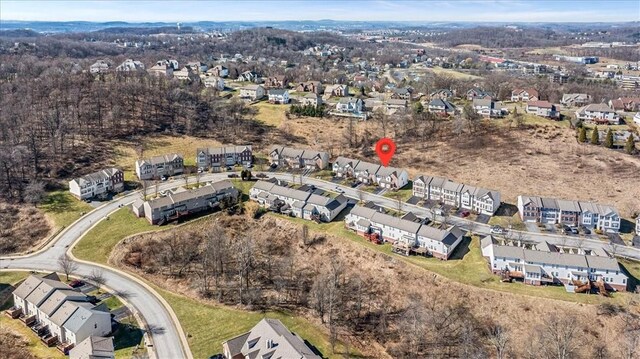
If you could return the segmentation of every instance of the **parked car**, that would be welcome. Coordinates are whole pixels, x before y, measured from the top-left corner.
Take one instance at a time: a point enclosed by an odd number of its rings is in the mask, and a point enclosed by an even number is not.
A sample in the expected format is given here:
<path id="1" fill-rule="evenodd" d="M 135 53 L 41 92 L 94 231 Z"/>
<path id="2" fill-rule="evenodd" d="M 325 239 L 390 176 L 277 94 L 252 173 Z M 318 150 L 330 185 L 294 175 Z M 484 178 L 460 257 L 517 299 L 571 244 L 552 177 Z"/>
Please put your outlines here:
<path id="1" fill-rule="evenodd" d="M 465 218 L 469 216 L 470 214 L 470 212 L 468 211 L 461 211 L 460 214 L 462 218 Z"/>
<path id="2" fill-rule="evenodd" d="M 272 163 L 270 166 L 270 168 L 274 169 L 277 168 L 277 164 L 276 163 Z"/>
<path id="3" fill-rule="evenodd" d="M 238 174 L 234 173 L 230 173 L 232 174 L 228 174 L 227 177 L 230 178 L 237 178 L 239 177 Z"/>
<path id="4" fill-rule="evenodd" d="M 258 178 L 267 178 L 269 177 L 265 174 L 263 173 L 259 173 L 255 175 Z"/>
<path id="5" fill-rule="evenodd" d="M 563 225 L 562 228 L 563 234 L 568 235 L 566 234 L 571 234 L 572 232 L 571 228 L 569 226 L 565 225 Z"/>
<path id="6" fill-rule="evenodd" d="M 84 284 L 85 283 L 79 280 L 74 280 L 69 283 L 69 286 L 73 288 L 77 288 L 83 286 Z"/>
<path id="7" fill-rule="evenodd" d="M 571 232 L 574 234 L 578 234 L 579 232 L 577 228 L 575 227 L 571 227 Z"/>
<path id="8" fill-rule="evenodd" d="M 197 169 L 197 173 L 203 173 L 204 171 L 205 170 L 201 167 Z"/>
<path id="9" fill-rule="evenodd" d="M 582 226 L 581 229 L 585 235 L 587 235 L 591 234 L 591 230 L 589 228 Z"/>
<path id="10" fill-rule="evenodd" d="M 492 227 L 490 231 L 491 234 L 503 234 L 505 233 L 505 229 L 498 225 L 496 225 Z"/>
<path id="11" fill-rule="evenodd" d="M 168 176 L 164 175 L 161 177 L 161 181 L 167 181 L 168 180 Z"/>

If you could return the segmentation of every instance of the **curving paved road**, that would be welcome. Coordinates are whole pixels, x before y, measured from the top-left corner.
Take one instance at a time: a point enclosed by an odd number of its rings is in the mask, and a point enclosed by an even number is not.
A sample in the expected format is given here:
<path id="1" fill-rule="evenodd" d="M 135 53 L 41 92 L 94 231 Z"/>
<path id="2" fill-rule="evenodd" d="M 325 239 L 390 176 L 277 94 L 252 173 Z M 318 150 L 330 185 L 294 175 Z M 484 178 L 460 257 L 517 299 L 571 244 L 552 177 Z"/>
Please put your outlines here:
<path id="1" fill-rule="evenodd" d="M 156 292 L 138 279 L 126 273 L 93 263 L 78 261 L 78 269 L 75 274 L 81 276 L 86 276 L 96 269 L 102 270 L 107 281 L 106 285 L 122 294 L 126 301 L 143 317 L 154 345 L 149 348 L 150 356 L 163 359 L 192 358 L 185 336 L 172 310 Z M 4 257 L 0 258 L 0 269 L 8 270 L 17 269 L 49 271 L 59 270 L 58 258 L 68 252 L 95 224 L 120 207 L 130 204 L 138 198 L 139 192 L 131 192 L 89 212 L 64 230 L 47 246 L 35 253 L 24 256 Z M 328 191 L 342 190 L 346 196 L 356 199 L 362 194 L 363 199 L 391 209 L 398 209 L 397 200 L 365 192 L 360 195 L 359 190 L 350 187 L 342 186 L 316 178 L 296 176 L 296 182 L 302 181 Z M 553 244 L 579 246 L 585 248 L 600 248 L 611 251 L 611 246 L 604 242 L 567 236 L 523 232 L 523 239 L 537 241 L 548 241 Z M 449 217 L 448 221 L 480 234 L 489 234 L 490 226 L 455 217 Z M 411 211 L 420 216 L 433 217 L 431 210 L 402 202 L 400 210 Z M 630 247 L 618 246 L 615 254 L 640 260 L 640 250 Z M 226 173 L 202 174 L 200 182 L 221 180 L 227 178 Z M 183 180 L 178 180 L 157 184 L 159 192 L 185 184 Z M 270 176 L 289 181 L 293 180 L 291 174 L 281 173 L 267 173 Z"/>

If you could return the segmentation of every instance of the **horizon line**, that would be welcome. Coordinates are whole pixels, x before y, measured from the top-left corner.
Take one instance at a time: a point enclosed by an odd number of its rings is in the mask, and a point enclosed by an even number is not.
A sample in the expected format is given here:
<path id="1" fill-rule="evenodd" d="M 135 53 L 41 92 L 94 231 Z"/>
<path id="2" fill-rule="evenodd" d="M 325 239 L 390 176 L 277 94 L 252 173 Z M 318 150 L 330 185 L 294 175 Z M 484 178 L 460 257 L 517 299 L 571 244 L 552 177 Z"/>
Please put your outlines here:
<path id="1" fill-rule="evenodd" d="M 165 23 L 179 23 L 183 24 L 204 22 L 221 23 L 231 23 L 235 22 L 240 23 L 263 22 L 320 22 L 324 21 L 343 22 L 374 23 L 489 23 L 508 24 L 531 23 L 536 23 L 543 24 L 547 23 L 562 24 L 587 23 L 604 23 L 608 24 L 631 23 L 640 23 L 640 20 L 614 21 L 499 21 L 479 20 L 475 21 L 463 20 L 448 20 L 444 21 L 432 20 L 344 20 L 325 19 L 313 20 L 309 19 L 295 20 L 207 20 L 184 21 L 174 20 L 150 21 L 136 21 L 114 20 L 103 20 L 99 21 L 85 20 L 28 20 L 0 19 L 0 22 L 21 22 L 44 23 L 67 23 L 76 22 L 99 23 L 119 22 L 123 23 L 132 24 Z"/>

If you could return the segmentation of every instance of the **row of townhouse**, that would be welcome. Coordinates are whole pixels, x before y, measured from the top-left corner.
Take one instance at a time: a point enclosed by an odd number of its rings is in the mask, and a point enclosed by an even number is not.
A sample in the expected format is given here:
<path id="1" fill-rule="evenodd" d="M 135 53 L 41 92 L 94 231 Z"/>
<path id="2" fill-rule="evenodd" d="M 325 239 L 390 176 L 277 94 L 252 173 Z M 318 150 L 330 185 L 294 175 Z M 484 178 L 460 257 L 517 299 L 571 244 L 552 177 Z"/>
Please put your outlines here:
<path id="1" fill-rule="evenodd" d="M 205 185 L 198 188 L 189 190 L 184 188 L 180 188 L 163 196 L 146 201 L 139 199 L 133 203 L 132 208 L 135 215 L 139 217 L 144 217 L 152 224 L 161 224 L 184 216 L 220 208 L 223 204 L 228 205 L 234 204 L 238 202 L 240 195 L 239 191 L 227 180 L 223 180 Z"/>
<path id="2" fill-rule="evenodd" d="M 162 155 L 136 161 L 135 166 L 136 174 L 139 179 L 142 180 L 158 179 L 164 176 L 172 176 L 184 173 L 184 159 L 182 155 L 175 153 L 172 154 Z"/>
<path id="3" fill-rule="evenodd" d="M 14 318 L 20 317 L 23 322 L 31 327 L 42 339 L 48 345 L 57 345 L 66 354 L 72 348 L 91 336 L 104 337 L 111 333 L 111 315 L 105 305 L 96 306 L 90 303 L 88 296 L 81 292 L 75 290 L 66 284 L 61 282 L 57 274 L 53 273 L 43 277 L 32 275 L 28 277 L 14 290 L 13 295 L 14 306 L 6 313 Z"/>
<path id="4" fill-rule="evenodd" d="M 443 177 L 419 176 L 413 182 L 413 196 L 426 200 L 437 201 L 449 205 L 470 210 L 482 214 L 493 215 L 497 210 L 501 203 L 501 199 L 500 192 L 455 182 Z"/>
<path id="5" fill-rule="evenodd" d="M 277 146 L 273 146 L 269 152 L 269 156 L 271 165 L 274 165 L 296 169 L 319 170 L 325 169 L 329 164 L 329 154 L 326 152 L 309 149 L 298 149 L 289 147 Z"/>
<path id="6" fill-rule="evenodd" d="M 220 167 L 233 166 L 237 164 L 248 165 L 252 163 L 253 159 L 252 145 L 241 145 L 239 146 L 228 146 L 204 148 L 198 148 L 196 152 L 196 164 L 199 169 L 208 169 L 219 170 Z"/>
<path id="7" fill-rule="evenodd" d="M 285 187 L 273 182 L 259 180 L 250 190 L 250 198 L 260 204 L 261 206 L 270 208 L 282 213 L 289 213 L 296 217 L 311 220 L 317 220 L 325 222 L 331 222 L 347 205 L 347 198 L 343 195 L 333 198 L 317 194 L 311 191 L 307 191 Z"/>
<path id="8" fill-rule="evenodd" d="M 337 178 L 354 178 L 358 181 L 365 184 L 375 184 L 381 187 L 391 189 L 400 189 L 408 184 L 408 174 L 406 170 L 388 166 L 387 167 L 376 164 L 340 156 L 332 163 L 332 170 Z"/>
<path id="9" fill-rule="evenodd" d="M 97 197 L 103 197 L 110 193 L 120 193 L 124 188 L 124 174 L 119 168 L 108 168 L 103 170 L 86 175 L 69 181 L 69 190 L 71 194 L 81 200 Z"/>
<path id="10" fill-rule="evenodd" d="M 535 222 L 551 224 L 563 224 L 571 226 L 583 226 L 589 228 L 594 228 L 606 232 L 618 232 L 620 228 L 621 218 L 618 211 L 612 206 L 599 204 L 591 202 L 559 199 L 534 196 L 528 196 L 520 195 L 517 199 L 517 206 L 521 219 L 526 222 Z"/>
<path id="11" fill-rule="evenodd" d="M 486 236 L 481 239 L 481 248 L 483 255 L 489 262 L 490 268 L 494 274 L 508 274 L 510 278 L 522 279 L 526 284 L 535 285 L 552 284 L 581 285 L 591 281 L 601 281 L 608 290 L 626 291 L 628 280 L 615 258 L 610 257 L 605 251 L 599 255 L 593 252 L 586 254 L 566 253 L 558 250 L 555 246 L 545 243 L 539 244 L 531 248 L 509 245 L 501 245 L 491 236 Z"/>
<path id="12" fill-rule="evenodd" d="M 395 217 L 368 207 L 356 205 L 345 218 L 345 226 L 360 235 L 365 237 L 375 234 L 385 241 L 400 245 L 404 247 L 422 249 L 424 253 L 440 259 L 447 260 L 464 237 L 464 231 L 455 226 L 442 230 L 408 218 L 416 216 Z"/>

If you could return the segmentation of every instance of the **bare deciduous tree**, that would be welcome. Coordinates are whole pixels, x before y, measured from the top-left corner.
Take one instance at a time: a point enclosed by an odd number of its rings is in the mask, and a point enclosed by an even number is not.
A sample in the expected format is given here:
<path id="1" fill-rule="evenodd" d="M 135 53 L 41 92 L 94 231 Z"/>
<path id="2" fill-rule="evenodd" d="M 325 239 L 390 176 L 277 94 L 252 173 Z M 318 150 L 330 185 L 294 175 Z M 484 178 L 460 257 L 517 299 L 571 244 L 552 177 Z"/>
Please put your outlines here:
<path id="1" fill-rule="evenodd" d="M 78 269 L 78 264 L 70 259 L 67 255 L 63 255 L 59 257 L 58 261 L 58 265 L 61 271 L 65 274 L 67 282 L 68 280 L 69 282 L 69 277 L 75 273 Z"/>
<path id="2" fill-rule="evenodd" d="M 87 276 L 87 280 L 89 281 L 94 285 L 95 285 L 98 290 L 98 292 L 100 292 L 102 288 L 106 283 L 106 278 L 104 275 L 103 271 L 100 269 L 93 269 L 91 273 Z"/>

